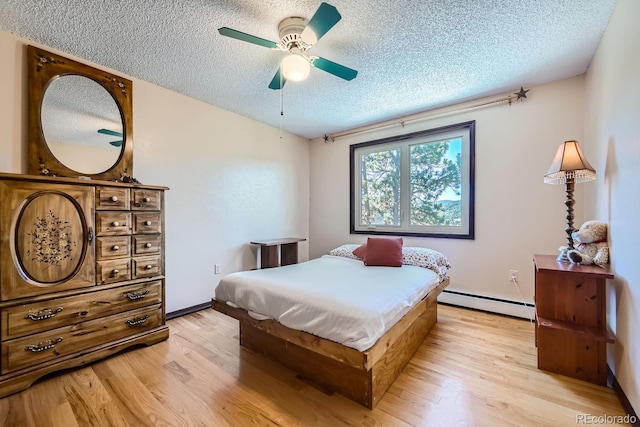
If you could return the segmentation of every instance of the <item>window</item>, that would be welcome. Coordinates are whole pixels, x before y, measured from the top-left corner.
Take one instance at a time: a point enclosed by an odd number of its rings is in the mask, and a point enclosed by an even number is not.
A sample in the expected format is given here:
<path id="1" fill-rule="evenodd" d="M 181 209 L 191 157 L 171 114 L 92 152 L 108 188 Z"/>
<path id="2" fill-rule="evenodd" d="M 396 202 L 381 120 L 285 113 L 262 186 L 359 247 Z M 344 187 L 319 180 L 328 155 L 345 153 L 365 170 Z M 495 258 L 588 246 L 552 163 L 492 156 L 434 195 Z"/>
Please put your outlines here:
<path id="1" fill-rule="evenodd" d="M 439 128 L 357 144 L 350 147 L 351 173 L 351 233 L 372 234 L 385 234 L 468 239 L 474 239 L 474 152 L 475 122 L 471 121 Z"/>

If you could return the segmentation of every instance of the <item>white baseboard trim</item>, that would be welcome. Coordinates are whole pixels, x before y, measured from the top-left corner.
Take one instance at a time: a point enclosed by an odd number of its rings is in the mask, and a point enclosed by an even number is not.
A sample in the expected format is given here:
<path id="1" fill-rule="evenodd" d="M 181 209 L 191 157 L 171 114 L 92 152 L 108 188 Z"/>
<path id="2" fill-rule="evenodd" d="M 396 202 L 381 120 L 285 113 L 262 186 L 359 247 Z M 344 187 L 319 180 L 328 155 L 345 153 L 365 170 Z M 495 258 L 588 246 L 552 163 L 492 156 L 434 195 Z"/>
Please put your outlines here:
<path id="1" fill-rule="evenodd" d="M 479 310 L 507 315 L 530 320 L 534 316 L 535 311 L 533 303 L 527 302 L 526 308 L 522 301 L 516 301 L 499 298 L 470 294 L 456 291 L 445 290 L 438 296 L 438 301 L 444 303 Z"/>

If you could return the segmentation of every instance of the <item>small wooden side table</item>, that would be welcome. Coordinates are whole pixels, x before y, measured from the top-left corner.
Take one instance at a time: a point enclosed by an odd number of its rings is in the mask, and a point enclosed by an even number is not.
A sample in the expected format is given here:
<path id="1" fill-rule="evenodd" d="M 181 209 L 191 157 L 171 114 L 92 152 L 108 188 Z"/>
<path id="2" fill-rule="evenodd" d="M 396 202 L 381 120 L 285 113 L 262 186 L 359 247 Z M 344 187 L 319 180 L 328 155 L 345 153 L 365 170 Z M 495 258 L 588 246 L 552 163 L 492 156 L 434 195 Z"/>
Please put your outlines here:
<path id="1" fill-rule="evenodd" d="M 605 268 L 593 265 L 582 265 L 558 262 L 555 255 L 534 255 L 535 271 L 536 339 L 536 345 L 538 349 L 538 368 L 602 385 L 606 385 L 607 376 L 606 361 L 606 344 L 614 342 L 614 336 L 607 330 L 606 313 L 606 279 L 614 279 L 613 275 Z"/>
<path id="2" fill-rule="evenodd" d="M 298 263 L 298 242 L 305 241 L 305 238 L 281 238 L 283 239 L 259 240 L 249 242 L 260 246 L 260 269 L 269 268 L 294 264 Z"/>

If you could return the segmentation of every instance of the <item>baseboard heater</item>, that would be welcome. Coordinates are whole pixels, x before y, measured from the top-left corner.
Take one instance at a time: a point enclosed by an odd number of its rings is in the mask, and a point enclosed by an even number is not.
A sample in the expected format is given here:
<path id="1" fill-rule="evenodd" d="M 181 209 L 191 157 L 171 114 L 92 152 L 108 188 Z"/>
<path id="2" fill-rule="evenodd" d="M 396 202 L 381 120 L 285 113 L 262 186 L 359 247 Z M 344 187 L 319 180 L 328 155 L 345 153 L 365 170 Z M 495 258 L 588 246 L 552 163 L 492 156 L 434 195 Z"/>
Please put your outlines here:
<path id="1" fill-rule="evenodd" d="M 495 297 L 482 295 L 472 294 L 453 290 L 445 289 L 439 296 L 438 301 L 443 303 L 470 308 L 489 312 L 496 313 L 527 319 L 533 319 L 535 311 L 535 307 L 533 303 L 529 302 L 517 301 Z"/>

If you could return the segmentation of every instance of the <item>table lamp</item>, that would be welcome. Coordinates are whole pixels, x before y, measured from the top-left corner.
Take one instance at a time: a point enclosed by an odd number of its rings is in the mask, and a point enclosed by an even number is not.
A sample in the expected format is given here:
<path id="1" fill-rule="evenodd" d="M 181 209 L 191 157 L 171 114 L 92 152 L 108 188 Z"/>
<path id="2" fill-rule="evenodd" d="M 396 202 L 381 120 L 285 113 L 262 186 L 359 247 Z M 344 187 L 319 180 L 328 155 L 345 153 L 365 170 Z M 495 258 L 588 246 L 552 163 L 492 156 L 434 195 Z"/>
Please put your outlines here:
<path id="1" fill-rule="evenodd" d="M 569 262 L 567 255 L 568 251 L 574 248 L 573 244 L 572 233 L 574 231 L 573 222 L 574 217 L 573 212 L 574 200 L 573 196 L 574 184 L 590 181 L 596 179 L 595 169 L 591 166 L 580 148 L 577 141 L 571 140 L 565 142 L 559 146 L 552 164 L 544 176 L 544 182 L 550 184 L 566 184 L 566 196 L 565 205 L 567 209 L 567 226 L 565 229 L 567 241 L 566 247 L 562 249 L 557 259 L 560 262 Z"/>

